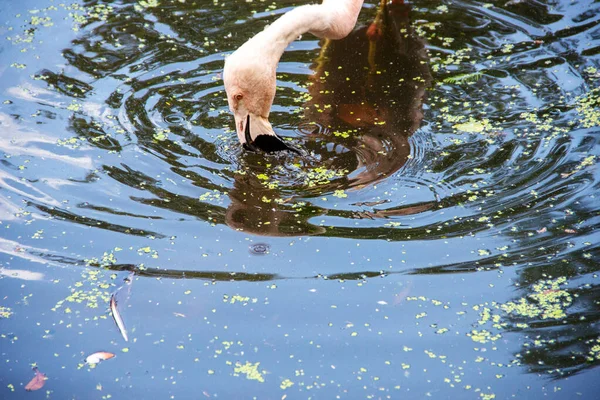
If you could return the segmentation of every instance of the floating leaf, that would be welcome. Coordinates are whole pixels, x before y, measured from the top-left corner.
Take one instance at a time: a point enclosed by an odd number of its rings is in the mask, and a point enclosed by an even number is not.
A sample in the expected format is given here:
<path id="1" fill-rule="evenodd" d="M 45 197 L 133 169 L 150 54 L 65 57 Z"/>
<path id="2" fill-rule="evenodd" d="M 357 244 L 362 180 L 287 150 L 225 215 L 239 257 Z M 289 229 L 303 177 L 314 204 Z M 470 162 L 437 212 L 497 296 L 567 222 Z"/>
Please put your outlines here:
<path id="1" fill-rule="evenodd" d="M 476 81 L 480 79 L 483 75 L 483 73 L 479 72 L 473 72 L 475 73 L 470 73 L 457 75 L 448 77 L 443 80 L 444 83 L 453 84 L 471 83 Z"/>
<path id="2" fill-rule="evenodd" d="M 125 280 L 126 284 L 122 286 L 118 289 L 111 295 L 110 304 L 110 309 L 114 320 L 119 330 L 123 337 L 126 342 L 128 341 L 128 337 L 127 330 L 124 323 L 123 319 L 118 309 L 118 297 L 125 297 L 126 302 L 129 298 L 131 289 L 131 285 L 133 281 L 133 272 Z M 122 296 L 121 293 L 126 293 Z M 125 287 L 128 290 L 124 290 Z"/>
<path id="3" fill-rule="evenodd" d="M 128 336 L 126 328 L 123 320 L 118 310 L 117 306 L 116 293 L 113 293 L 110 300 L 110 309 L 114 320 L 119 330 L 123 337 L 126 342 L 128 341 Z"/>
<path id="4" fill-rule="evenodd" d="M 485 126 L 482 122 L 478 121 L 473 121 L 473 120 L 468 122 L 457 124 L 456 124 L 452 127 L 460 131 L 472 133 L 479 133 L 484 131 L 485 130 Z"/>
<path id="5" fill-rule="evenodd" d="M 27 391 L 32 391 L 41 389 L 44 385 L 46 380 L 46 375 L 43 373 L 39 372 L 38 368 L 34 366 L 33 370 L 35 373 L 35 375 L 25 387 L 26 392 Z"/>
<path id="6" fill-rule="evenodd" d="M 92 354 L 87 357 L 86 358 L 86 363 L 91 364 L 96 364 L 100 362 L 101 361 L 107 360 L 112 358 L 115 357 L 115 354 L 109 352 L 105 352 L 101 351 Z"/>

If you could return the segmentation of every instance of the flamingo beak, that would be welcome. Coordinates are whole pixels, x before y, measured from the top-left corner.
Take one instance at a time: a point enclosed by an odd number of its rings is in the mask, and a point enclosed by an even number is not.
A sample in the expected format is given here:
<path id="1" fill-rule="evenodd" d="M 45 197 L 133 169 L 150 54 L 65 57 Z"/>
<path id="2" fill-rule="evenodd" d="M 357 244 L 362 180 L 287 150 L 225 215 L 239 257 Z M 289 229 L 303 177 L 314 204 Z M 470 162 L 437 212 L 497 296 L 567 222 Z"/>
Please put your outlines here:
<path id="1" fill-rule="evenodd" d="M 244 149 L 248 150 L 249 151 L 256 151 L 258 150 L 254 144 L 250 133 L 250 114 L 248 114 L 245 126 L 244 134 L 245 142 L 243 145 Z"/>
<path id="2" fill-rule="evenodd" d="M 244 135 L 245 143 L 243 143 L 244 150 L 253 151 L 262 151 L 268 153 L 272 153 L 286 150 L 300 154 L 300 151 L 285 143 L 279 136 L 275 134 L 269 122 L 264 118 L 254 116 L 254 120 L 251 120 L 251 114 L 248 114 L 244 130 Z"/>

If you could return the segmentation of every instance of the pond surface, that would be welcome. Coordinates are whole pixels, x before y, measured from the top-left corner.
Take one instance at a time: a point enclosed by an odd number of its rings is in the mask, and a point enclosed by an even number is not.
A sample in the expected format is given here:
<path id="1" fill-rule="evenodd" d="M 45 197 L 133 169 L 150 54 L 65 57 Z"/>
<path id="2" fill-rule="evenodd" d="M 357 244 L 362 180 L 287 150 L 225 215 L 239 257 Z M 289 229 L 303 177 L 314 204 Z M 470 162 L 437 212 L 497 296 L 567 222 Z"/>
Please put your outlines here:
<path id="1" fill-rule="evenodd" d="M 600 3 L 592 1 L 419 1 L 407 6 L 398 1 L 378 12 L 379 1 L 364 4 L 356 31 L 345 40 L 327 43 L 307 34 L 287 48 L 278 69 L 278 88 L 270 119 L 276 131 L 302 152 L 271 156 L 241 151 L 221 80 L 223 58 L 290 8 L 307 2 L 173 0 L 64 2 L 48 0 L 0 1 L 0 303 L 0 398 L 113 399 L 152 398 L 322 398 L 562 399 L 593 398 L 600 388 L 600 265 L 600 169 Z M 48 378 L 41 390 L 24 393 L 35 366 Z M 86 357 L 99 350 L 117 355 L 97 364 L 85 364 Z"/>

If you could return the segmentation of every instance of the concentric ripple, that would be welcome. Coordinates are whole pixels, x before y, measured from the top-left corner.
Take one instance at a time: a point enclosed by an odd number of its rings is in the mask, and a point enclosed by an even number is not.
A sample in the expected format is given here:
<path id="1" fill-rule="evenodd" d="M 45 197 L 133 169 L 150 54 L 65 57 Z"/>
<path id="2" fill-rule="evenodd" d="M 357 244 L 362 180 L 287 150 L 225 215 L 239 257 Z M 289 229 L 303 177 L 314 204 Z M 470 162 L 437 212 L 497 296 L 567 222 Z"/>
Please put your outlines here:
<path id="1" fill-rule="evenodd" d="M 502 265 L 521 256 L 531 238 L 526 233 L 543 228 L 574 229 L 581 221 L 573 211 L 597 185 L 595 135 L 598 74 L 595 65 L 596 42 L 588 40 L 585 32 L 593 32 L 599 21 L 593 14 L 538 6 L 526 11 L 518 1 L 499 6 L 469 2 L 430 9 L 395 4 L 387 8 L 381 37 L 373 39 L 366 32 L 375 11 L 362 13 L 358 28 L 345 40 L 320 43 L 309 37 L 293 43 L 284 55 L 278 73 L 278 89 L 271 120 L 278 133 L 304 153 L 268 156 L 243 152 L 235 138 L 221 80 L 223 57 L 287 8 L 259 12 L 248 2 L 229 14 L 176 2 L 167 7 L 140 4 L 81 8 L 82 18 L 72 25 L 82 31 L 63 54 L 69 63 L 63 69 L 40 69 L 35 84 L 27 82 L 8 88 L 14 102 L 42 104 L 51 111 L 36 111 L 44 124 L 57 125 L 56 113 L 67 120 L 67 134 L 60 134 L 57 150 L 35 150 L 25 142 L 7 142 L 3 150 L 9 155 L 64 154 L 57 162 L 95 166 L 77 175 L 54 173 L 28 183 L 36 194 L 27 195 L 6 180 L 8 190 L 22 195 L 46 217 L 61 216 L 79 224 L 90 219 L 112 231 L 150 232 L 157 237 L 177 236 L 170 222 L 200 220 L 263 236 L 315 235 L 328 237 L 400 240 L 458 240 L 476 234 L 479 241 L 494 242 L 483 249 L 461 244 L 470 256 L 452 257 L 454 263 Z M 556 246 L 570 241 L 572 235 L 557 232 L 540 239 Z M 515 246 L 510 232 L 516 230 L 525 236 Z M 7 159 L 5 172 L 10 177 L 13 163 Z M 59 204 L 65 189 L 74 195 Z M 440 263 L 424 258 L 423 266 Z M 10 114 L 2 114 L 8 128 Z M 143 221 L 153 219 L 150 229 Z M 35 182 L 48 182 L 40 189 Z"/>
<path id="2" fill-rule="evenodd" d="M 56 113 L 67 119 L 67 132 L 58 139 L 63 162 L 86 163 L 81 157 L 95 159 L 93 171 L 75 176 L 54 173 L 42 178 L 44 182 L 67 180 L 74 190 L 84 182 L 101 186 L 88 192 L 119 193 L 119 206 L 107 207 L 77 191 L 75 216 L 136 228 L 136 216 L 142 215 L 168 221 L 198 219 L 265 236 L 312 235 L 371 238 L 373 230 L 384 230 L 390 240 L 421 237 L 457 239 L 476 232 L 501 243 L 511 240 L 500 233 L 515 226 L 529 231 L 532 211 L 538 225 L 573 207 L 572 203 L 597 185 L 594 129 L 598 126 L 596 111 L 598 74 L 594 63 L 597 44 L 585 35 L 595 30 L 599 20 L 588 11 L 561 10 L 539 5 L 527 10 L 517 1 L 501 6 L 468 2 L 440 8 L 393 6 L 388 9 L 381 39 L 370 40 L 366 28 L 373 15 L 364 11 L 358 29 L 344 41 L 318 42 L 309 37 L 293 43 L 284 55 L 279 69 L 277 94 L 271 118 L 277 131 L 305 154 L 268 156 L 242 152 L 234 136 L 220 76 L 225 55 L 287 8 L 259 12 L 248 2 L 230 14 L 174 2 L 170 7 L 156 7 L 151 4 L 83 7 L 73 26 L 82 31 L 63 54 L 69 63 L 62 69 L 39 69 L 35 84 L 28 82 L 7 88 L 14 102 L 38 102 L 51 110 L 36 111 L 44 124 L 57 124 Z M 21 145 L 4 144 L 4 152 L 13 155 L 34 151 Z M 57 197 L 33 184 L 33 189 L 52 199 Z M 60 209 L 54 200 L 35 203 Z M 513 246 L 509 254 L 521 254 L 522 246 Z M 158 234 L 169 236 L 174 233 L 164 226 Z"/>

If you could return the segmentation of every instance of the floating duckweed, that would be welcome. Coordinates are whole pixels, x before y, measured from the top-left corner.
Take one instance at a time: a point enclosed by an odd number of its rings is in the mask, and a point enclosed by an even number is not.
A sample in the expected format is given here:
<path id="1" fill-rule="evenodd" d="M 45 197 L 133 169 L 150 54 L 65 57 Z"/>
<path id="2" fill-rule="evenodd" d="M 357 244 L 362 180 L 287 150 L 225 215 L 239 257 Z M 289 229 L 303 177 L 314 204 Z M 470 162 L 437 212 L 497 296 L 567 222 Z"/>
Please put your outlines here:
<path id="1" fill-rule="evenodd" d="M 57 141 L 57 145 L 62 146 L 69 147 L 73 149 L 80 147 L 84 139 L 77 137 L 70 137 L 72 138 L 62 139 L 58 139 Z"/>
<path id="2" fill-rule="evenodd" d="M 149 254 L 153 258 L 159 258 L 159 255 L 157 251 L 148 246 L 140 248 L 137 250 L 138 254 L 138 255 Z"/>
<path id="3" fill-rule="evenodd" d="M 333 194 L 334 197 L 343 198 L 345 198 L 349 196 L 343 191 L 345 190 L 335 190 Z"/>
<path id="4" fill-rule="evenodd" d="M 11 310 L 11 308 L 7 307 L 0 306 L 0 319 L 5 318 L 9 318 L 13 313 Z"/>
<path id="5" fill-rule="evenodd" d="M 595 155 L 592 155 L 588 156 L 578 164 L 575 168 L 575 169 L 568 173 L 562 173 L 561 176 L 562 178 L 566 178 L 587 167 L 595 164 L 596 157 Z"/>
<path id="6" fill-rule="evenodd" d="M 112 251 L 108 252 L 104 252 L 100 263 L 102 267 L 103 266 L 113 265 L 117 263 L 117 260 Z"/>
<path id="7" fill-rule="evenodd" d="M 397 227 L 401 226 L 401 223 L 399 222 L 395 222 L 391 221 L 393 222 L 389 222 L 385 224 L 384 225 L 384 226 L 393 227 Z"/>
<path id="8" fill-rule="evenodd" d="M 507 314 L 515 314 L 522 317 L 548 319 L 561 319 L 566 317 L 565 309 L 572 304 L 573 300 L 572 295 L 566 290 L 560 288 L 560 286 L 566 284 L 566 277 L 561 277 L 554 280 L 542 280 L 533 286 L 534 293 L 522 298 L 515 302 L 509 302 L 500 306 Z"/>
<path id="9" fill-rule="evenodd" d="M 587 359 L 589 362 L 593 362 L 600 361 L 600 337 L 598 337 L 598 338 L 594 340 L 588 341 L 589 344 L 592 344 L 588 354 Z"/>
<path id="10" fill-rule="evenodd" d="M 431 358 L 437 358 L 437 355 L 433 352 L 429 350 L 424 350 L 425 354 L 426 354 Z"/>
<path id="11" fill-rule="evenodd" d="M 543 115 L 543 120 L 534 112 L 525 112 L 520 114 L 520 117 L 534 125 L 534 130 L 525 129 L 524 132 L 528 137 L 534 137 L 543 134 L 543 139 L 548 142 L 562 135 L 566 135 L 570 132 L 568 128 L 557 126 L 553 118 L 547 115 Z"/>
<path id="12" fill-rule="evenodd" d="M 494 394 L 488 394 L 480 393 L 480 396 L 482 400 L 492 400 L 496 398 L 496 395 Z"/>
<path id="13" fill-rule="evenodd" d="M 585 128 L 589 128 L 597 126 L 600 126 L 600 88 L 595 88 L 584 95 L 577 98 L 576 101 L 576 109 L 581 117 L 581 123 Z"/>
<path id="14" fill-rule="evenodd" d="M 140 0 L 134 7 L 136 11 L 140 12 L 141 10 L 142 12 L 144 8 L 152 8 L 157 7 L 160 5 L 159 0 Z"/>
<path id="15" fill-rule="evenodd" d="M 232 296 L 226 295 L 223 296 L 223 302 L 231 304 L 239 303 L 243 303 L 248 304 L 249 302 L 253 303 L 257 303 L 259 299 L 255 298 L 251 298 L 246 296 L 237 295 L 237 294 Z"/>
<path id="16" fill-rule="evenodd" d="M 510 53 L 512 52 L 514 48 L 514 44 L 508 43 L 504 45 L 501 50 L 504 53 Z"/>
<path id="17" fill-rule="evenodd" d="M 340 137 L 343 138 L 348 138 L 357 132 L 359 131 L 356 129 L 350 129 L 348 130 L 342 131 L 338 131 L 336 130 L 332 132 L 334 136 Z"/>
<path id="18" fill-rule="evenodd" d="M 87 270 L 82 273 L 83 281 L 76 282 L 71 289 L 71 294 L 64 299 L 57 302 L 51 311 L 56 311 L 67 303 L 76 304 L 85 304 L 86 307 L 95 309 L 100 307 L 101 304 L 107 305 L 110 300 L 110 292 L 106 290 L 110 287 L 110 283 L 103 281 L 104 275 L 100 270 Z M 72 312 L 71 307 L 65 307 L 64 311 L 68 313 Z"/>
<path id="19" fill-rule="evenodd" d="M 280 387 L 283 391 L 284 390 L 294 385 L 294 384 L 291 380 L 286 378 L 281 382 Z"/>
<path id="20" fill-rule="evenodd" d="M 81 110 L 81 104 L 80 104 L 75 100 L 73 100 L 71 104 L 68 106 L 67 107 L 68 110 L 75 112 L 77 112 Z"/>
<path id="21" fill-rule="evenodd" d="M 73 19 L 74 25 L 72 26 L 73 31 L 78 31 L 84 25 L 97 20 L 106 21 L 109 15 L 114 11 L 113 7 L 101 4 L 87 7 L 87 8 L 76 3 L 66 6 L 67 9 L 75 11 L 68 14 Z M 81 11 L 83 14 L 78 13 Z"/>
<path id="22" fill-rule="evenodd" d="M 473 330 L 469 333 L 467 333 L 467 336 L 471 337 L 472 340 L 476 342 L 482 343 L 486 343 L 490 341 L 495 341 L 502 337 L 501 336 L 500 334 L 493 335 L 489 331 L 485 330 L 477 331 L 479 330 Z"/>
<path id="23" fill-rule="evenodd" d="M 234 369 L 234 376 L 239 376 L 239 374 L 245 374 L 247 379 L 251 380 L 255 380 L 262 383 L 265 381 L 263 375 L 264 371 L 259 371 L 260 361 L 253 364 L 247 361 L 243 366 L 240 362 L 236 362 Z"/>
<path id="24" fill-rule="evenodd" d="M 300 172 L 301 177 L 304 179 L 304 184 L 308 186 L 308 187 L 312 187 L 329 183 L 331 180 L 345 176 L 349 172 L 346 170 L 329 170 L 324 167 L 316 167 L 315 169 Z"/>
<path id="25" fill-rule="evenodd" d="M 484 307 L 483 310 L 480 315 L 481 317 L 479 321 L 477 322 L 481 325 L 482 325 L 489 321 L 491 316 L 490 308 Z"/>
<path id="26" fill-rule="evenodd" d="M 168 133 L 171 131 L 168 129 L 159 129 L 153 134 L 153 138 L 158 141 L 164 141 L 168 139 Z"/>
<path id="27" fill-rule="evenodd" d="M 199 196 L 199 200 L 204 202 L 221 200 L 222 198 L 222 194 L 219 190 L 215 189 L 211 191 L 208 191 Z"/>
<path id="28" fill-rule="evenodd" d="M 271 179 L 268 175 L 262 173 L 255 176 L 261 181 L 261 182 L 264 186 L 270 189 L 274 189 L 278 188 L 279 184 L 278 180 Z"/>

